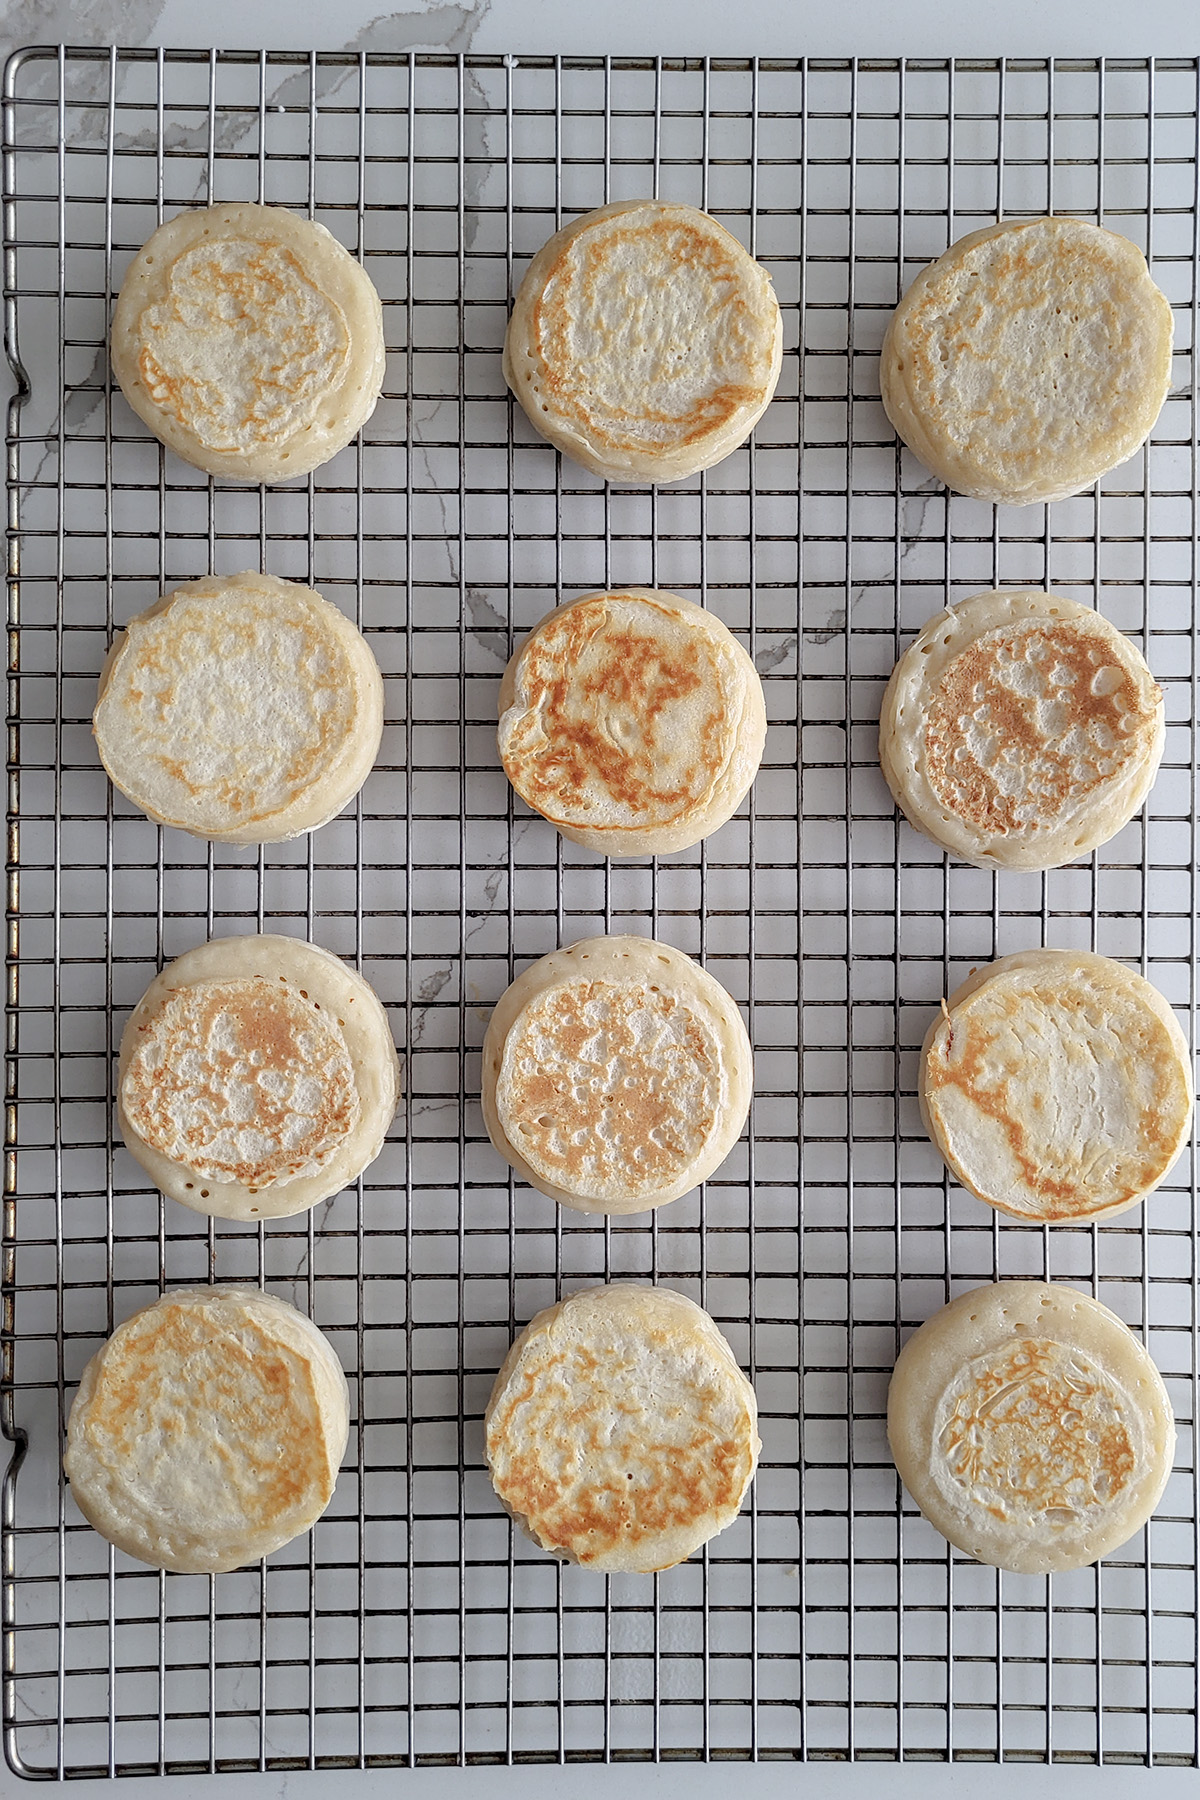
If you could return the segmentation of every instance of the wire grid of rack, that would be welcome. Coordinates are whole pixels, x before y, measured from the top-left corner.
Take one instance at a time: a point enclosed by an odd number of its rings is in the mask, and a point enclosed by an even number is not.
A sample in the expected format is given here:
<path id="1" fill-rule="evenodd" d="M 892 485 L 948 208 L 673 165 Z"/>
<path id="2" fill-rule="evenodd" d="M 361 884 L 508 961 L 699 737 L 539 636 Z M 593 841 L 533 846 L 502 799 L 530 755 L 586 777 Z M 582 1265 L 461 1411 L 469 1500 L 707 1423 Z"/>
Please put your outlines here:
<path id="1" fill-rule="evenodd" d="M 9 62 L 4 102 L 6 340 L 22 386 L 9 417 L 9 985 L 2 1424 L 14 1447 L 3 1490 L 4 1726 L 9 1763 L 23 1775 L 588 1758 L 715 1757 L 1197 1761 L 1196 1195 L 1189 1159 L 1145 1208 L 1097 1230 L 1004 1224 L 949 1182 L 919 1126 L 915 1056 L 932 1009 L 972 964 L 1030 945 L 1092 946 L 1135 963 L 1192 1019 L 1196 1000 L 1196 419 L 1191 370 L 1197 288 L 1197 63 L 722 62 L 36 49 Z M 1177 312 L 1176 384 L 1148 450 L 1076 500 L 1016 511 L 949 497 L 897 445 L 878 404 L 877 351 L 890 308 L 918 266 L 977 224 L 1054 209 L 1102 220 L 1141 243 Z M 1146 1334 L 1179 1418 L 1178 1463 L 1154 1524 L 1100 1567 L 1048 1578 L 1002 1575 L 950 1551 L 903 1497 L 883 1437 L 886 1383 L 901 1337 L 962 1287 L 1016 1274 L 1073 1280 Z M 207 1221 L 159 1198 L 114 1138 L 110 1084 L 122 1019 L 162 962 L 210 935 L 265 929 L 307 936 L 359 964 L 390 1009 L 409 1095 L 380 1161 L 315 1216 L 252 1226 Z M 64 1413 L 84 1362 L 115 1324 L 168 1285 L 259 1280 L 309 1310 L 340 1351 L 355 1402 L 349 1453 L 327 1518 L 264 1566 L 216 1578 L 160 1576 L 111 1551 L 81 1520 L 58 1476 Z M 880 690 L 901 645 L 946 600 L 1002 583 L 1054 584 L 1095 603 L 1142 644 L 1167 696 L 1168 751 L 1146 813 L 1086 864 L 1039 877 L 952 866 L 897 818 L 874 761 Z M 481 1466 L 481 1410 L 512 1332 L 559 1293 L 612 1275 L 669 1282 L 714 1313 L 758 1387 L 765 1452 L 743 1517 L 700 1556 L 660 1577 L 604 1577 L 555 1564 L 512 1531 Z M 110 792 L 87 728 L 110 631 L 180 578 L 257 566 L 315 583 L 362 624 L 387 676 L 382 758 L 354 809 L 310 838 L 256 852 L 160 832 Z M 655 193 L 712 210 L 772 271 L 786 321 L 784 376 L 751 446 L 677 488 L 605 488 L 539 442 L 504 392 L 499 356 L 508 302 L 528 256 L 565 219 L 606 200 Z M 130 257 L 162 217 L 185 205 L 257 197 L 313 213 L 365 262 L 383 297 L 389 355 L 385 395 L 361 440 L 302 484 L 259 491 L 211 481 L 158 448 L 111 388 L 104 347 L 111 302 Z M 489 1006 L 532 957 L 597 930 L 649 932 L 701 957 L 743 1004 L 756 1048 L 756 1100 L 745 1139 L 708 1188 L 649 1216 L 611 1222 L 566 1214 L 513 1179 L 487 1143 L 478 1107 L 479 1049 Z M 743 638 L 764 678 L 771 724 L 764 768 L 742 813 L 695 852 L 617 866 L 567 846 L 510 798 L 493 747 L 497 681 L 516 638 L 558 600 L 622 581 L 675 588 L 712 606 Z"/>

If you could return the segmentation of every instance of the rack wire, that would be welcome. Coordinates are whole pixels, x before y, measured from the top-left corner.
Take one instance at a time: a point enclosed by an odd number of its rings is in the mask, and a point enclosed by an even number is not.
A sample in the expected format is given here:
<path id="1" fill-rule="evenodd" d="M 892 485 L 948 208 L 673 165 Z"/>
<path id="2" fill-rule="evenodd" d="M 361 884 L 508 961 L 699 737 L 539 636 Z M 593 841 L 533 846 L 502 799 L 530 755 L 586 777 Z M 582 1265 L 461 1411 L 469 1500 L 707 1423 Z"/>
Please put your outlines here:
<path id="1" fill-rule="evenodd" d="M 1093 946 L 1143 969 L 1195 1026 L 1197 435 L 1192 369 L 1197 293 L 1197 61 L 716 62 L 36 48 L 11 59 L 4 84 L 5 328 L 18 391 L 9 409 L 9 968 L 0 1422 L 13 1448 L 3 1487 L 3 1718 L 8 1764 L 21 1775 L 688 1757 L 1197 1763 L 1197 1202 L 1190 1157 L 1143 1210 L 1105 1226 L 1048 1230 L 999 1219 L 948 1181 L 921 1128 L 914 1097 L 915 1056 L 933 1007 L 973 963 L 1032 945 Z M 977 224 L 1054 209 L 1103 221 L 1141 243 L 1177 313 L 1176 383 L 1148 450 L 1075 500 L 1016 511 L 950 497 L 897 445 L 878 404 L 877 352 L 890 307 L 920 265 Z M 1146 1335 L 1180 1421 L 1177 1465 L 1153 1524 L 1100 1567 L 1047 1578 L 998 1574 L 948 1549 L 902 1495 L 883 1436 L 886 1381 L 903 1335 L 963 1287 L 1017 1274 L 1076 1282 Z M 58 1474 L 64 1416 L 83 1363 L 118 1322 L 168 1285 L 259 1280 L 309 1310 L 341 1354 L 354 1400 L 350 1446 L 332 1507 L 314 1532 L 257 1567 L 214 1578 L 158 1575 L 114 1552 L 82 1522 Z M 209 936 L 266 928 L 311 938 L 358 964 L 389 1007 L 409 1096 L 383 1154 L 356 1186 L 301 1220 L 210 1222 L 158 1197 L 114 1136 L 112 1074 L 122 1020 L 162 962 Z M 1146 813 L 1088 862 L 1043 876 L 986 873 L 949 863 L 897 818 L 874 761 L 879 696 L 898 650 L 945 600 L 1003 583 L 1063 586 L 1135 636 L 1167 694 L 1168 750 Z M 742 1519 L 690 1563 L 657 1577 L 604 1577 L 553 1563 L 515 1533 L 493 1499 L 481 1459 L 481 1411 L 512 1333 L 560 1293 L 612 1275 L 659 1280 L 694 1296 L 718 1318 L 760 1394 L 764 1459 Z M 113 629 L 179 579 L 258 566 L 315 584 L 362 624 L 387 676 L 382 756 L 356 807 L 309 839 L 250 852 L 159 831 L 111 793 L 88 735 L 96 676 Z M 653 193 L 711 210 L 771 269 L 786 320 L 783 380 L 751 444 L 705 475 L 668 489 L 606 488 L 540 443 L 505 394 L 498 359 L 509 299 L 527 258 L 562 221 L 604 201 Z M 383 297 L 389 355 L 385 394 L 361 441 L 299 485 L 250 491 L 199 475 L 152 442 L 109 381 L 104 340 L 126 264 L 159 220 L 182 207 L 238 197 L 284 203 L 322 220 L 366 265 Z M 514 1180 L 487 1143 L 478 1106 L 479 1050 L 489 1007 L 529 959 L 590 932 L 657 934 L 702 959 L 743 1004 L 757 1052 L 749 1133 L 708 1187 L 650 1216 L 604 1221 L 565 1214 Z M 771 729 L 751 802 L 703 847 L 670 860 L 613 865 L 565 844 L 509 795 L 493 744 L 497 682 L 515 640 L 560 599 L 619 582 L 668 586 L 708 604 L 743 638 L 765 680 Z"/>

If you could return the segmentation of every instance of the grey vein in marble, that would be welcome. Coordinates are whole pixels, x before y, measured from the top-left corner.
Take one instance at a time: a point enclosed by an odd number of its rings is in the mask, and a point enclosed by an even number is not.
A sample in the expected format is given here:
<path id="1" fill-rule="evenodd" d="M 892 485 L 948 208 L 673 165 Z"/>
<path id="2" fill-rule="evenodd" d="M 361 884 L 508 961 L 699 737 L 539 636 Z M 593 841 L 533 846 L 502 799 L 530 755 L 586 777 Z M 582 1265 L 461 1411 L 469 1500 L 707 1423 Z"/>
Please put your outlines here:
<path id="1" fill-rule="evenodd" d="M 902 579 L 906 560 L 916 546 L 924 540 L 924 522 L 930 501 L 946 491 L 940 479 L 931 475 L 905 496 L 901 510 L 901 533 L 903 540 L 896 566 L 895 579 L 898 587 Z M 848 607 L 835 608 L 825 625 L 804 630 L 802 635 L 806 643 L 822 646 L 846 631 L 848 622 L 867 591 L 865 583 L 853 589 Z M 760 653 L 756 664 L 763 674 L 787 658 L 790 652 L 798 647 L 797 636 L 793 635 L 781 644 Z"/>
<path id="2" fill-rule="evenodd" d="M 755 656 L 755 665 L 760 674 L 766 674 L 775 669 L 798 650 L 798 633 L 792 633 L 780 642 L 760 649 Z"/>
<path id="3" fill-rule="evenodd" d="M 76 45 L 142 45 L 148 40 L 163 13 L 165 0 L 12 0 L 0 5 L 0 49 L 6 57 L 17 46 L 65 43 Z M 57 91 L 57 67 L 48 63 L 46 69 L 48 91 Z M 105 65 L 97 64 L 97 70 L 107 89 Z"/>
<path id="4" fill-rule="evenodd" d="M 469 587 L 465 591 L 465 600 L 471 622 L 470 633 L 482 650 L 505 666 L 508 660 L 506 646 L 497 642 L 495 633 L 508 631 L 508 622 L 481 591 Z"/>
<path id="5" fill-rule="evenodd" d="M 414 1048 L 420 1044 L 427 1026 L 429 1009 L 453 976 L 453 958 L 445 964 L 435 969 L 425 976 L 410 1004 L 410 1023 L 409 1042 Z M 414 1113 L 420 1109 L 413 1106 Z"/>
<path id="6" fill-rule="evenodd" d="M 309 1245 L 305 1243 L 294 1272 L 277 1278 L 278 1285 L 290 1289 L 289 1299 L 300 1311 L 308 1313 L 309 1309 L 298 1297 L 298 1290 L 301 1284 L 307 1282 L 309 1274 Z M 320 1203 L 313 1211 L 312 1224 L 313 1233 L 318 1236 L 325 1228 L 331 1210 L 340 1196 L 342 1190 Z M 294 1224 L 290 1218 L 287 1223 Z"/>

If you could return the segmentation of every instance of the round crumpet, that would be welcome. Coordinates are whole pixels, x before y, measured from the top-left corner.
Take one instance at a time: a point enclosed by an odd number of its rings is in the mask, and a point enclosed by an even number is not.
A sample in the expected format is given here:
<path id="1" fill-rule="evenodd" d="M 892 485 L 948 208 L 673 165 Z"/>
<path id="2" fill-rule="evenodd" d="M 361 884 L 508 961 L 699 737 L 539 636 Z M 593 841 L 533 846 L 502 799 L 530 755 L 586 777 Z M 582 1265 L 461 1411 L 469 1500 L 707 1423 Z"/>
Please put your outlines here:
<path id="1" fill-rule="evenodd" d="M 245 1220 L 294 1215 L 341 1191 L 378 1156 L 399 1102 L 399 1065 L 385 1011 L 369 985 L 337 957 L 313 945 L 282 936 L 259 935 L 212 940 L 178 958 L 156 977 L 131 1015 L 121 1040 L 117 1088 L 117 1119 L 128 1149 L 164 1194 L 201 1213 Z"/>
<path id="2" fill-rule="evenodd" d="M 326 823 L 352 801 L 375 763 L 383 729 L 384 681 L 362 633 L 334 606 L 311 588 L 263 574 L 247 572 L 185 583 L 133 620 L 117 635 L 101 674 L 93 728 L 100 757 L 115 786 L 154 821 L 215 842 L 262 843 L 290 838 Z"/>
<path id="3" fill-rule="evenodd" d="M 515 1340 L 497 1377 L 485 1416 L 486 1455 L 496 1493 L 509 1515 L 544 1549 L 561 1559 L 604 1573 L 658 1571 L 682 1561 L 735 1519 L 754 1474 L 760 1448 L 755 1393 L 715 1322 L 697 1304 L 667 1288 L 615 1283 L 579 1292 L 537 1315 Z"/>
<path id="4" fill-rule="evenodd" d="M 995 503 L 1051 502 L 1076 494 L 1131 456 L 1148 438 L 1169 391 L 1174 323 L 1170 305 L 1152 279 L 1141 251 L 1129 239 L 1072 217 L 1001 222 L 965 236 L 919 274 L 897 307 L 882 343 L 881 392 L 886 413 L 903 442 L 953 491 Z"/>
<path id="5" fill-rule="evenodd" d="M 728 992 L 685 954 L 661 942 L 628 935 L 586 939 L 539 959 L 510 985 L 492 1014 L 483 1045 L 481 1102 L 490 1141 L 516 1172 L 542 1193 L 580 1212 L 622 1214 L 654 1208 L 676 1199 L 715 1173 L 741 1134 L 752 1097 L 752 1049 L 738 1009 Z"/>
<path id="6" fill-rule="evenodd" d="M 286 1302 L 252 1286 L 174 1290 L 124 1322 L 86 1366 L 70 1411 L 64 1464 L 75 1502 L 89 1523 L 117 1548 L 159 1569 L 205 1574 L 231 1570 L 260 1559 L 312 1527 L 331 1499 L 348 1436 L 349 1394 L 338 1357 L 316 1325 Z"/>
<path id="7" fill-rule="evenodd" d="M 319 224 L 281 207 L 237 202 L 184 211 L 157 228 L 126 272 L 114 313 L 110 349 L 113 372 L 128 403 L 153 433 L 182 459 L 215 476 L 256 484 L 290 480 L 321 466 L 351 441 L 372 414 L 383 384 L 385 356 L 381 302 L 363 267 Z"/>
<path id="8" fill-rule="evenodd" d="M 891 792 L 911 824 L 952 855 L 980 867 L 1040 870 L 1073 862 L 1113 838 L 1143 805 L 1157 774 L 1165 742 L 1164 697 L 1136 646 L 1097 612 L 1056 594 L 1007 588 L 975 595 L 933 618 L 898 660 L 885 692 L 880 715 L 879 759 Z"/>
<path id="9" fill-rule="evenodd" d="M 600 478 L 616 482 L 674 482 L 709 467 L 742 445 L 773 396 L 782 360 L 782 320 L 769 275 L 715 219 L 688 205 L 646 200 L 614 203 L 590 212 L 558 232 L 537 252 L 518 290 L 505 341 L 503 368 L 506 381 L 537 432 Z"/>
<path id="10" fill-rule="evenodd" d="M 517 793 L 571 841 L 610 857 L 666 854 L 691 847 L 727 822 L 752 785 L 765 745 L 766 715 L 761 682 L 749 656 L 720 619 L 688 600 L 670 593 L 637 588 L 587 595 L 546 615 L 512 657 L 501 685 L 498 742 L 504 769 Z"/>
<path id="11" fill-rule="evenodd" d="M 1039 1574 L 1084 1567 L 1124 1544 L 1153 1514 L 1174 1463 L 1175 1431 L 1171 1405 L 1162 1379 L 1142 1344 L 1113 1312 L 1070 1286 L 1013 1280 L 966 1292 L 922 1325 L 899 1353 L 888 1395 L 888 1440 L 901 1480 L 924 1516 L 948 1541 L 980 1562 L 1020 1573 Z"/>
<path id="12" fill-rule="evenodd" d="M 1190 1051 L 1174 1012 L 1159 991 L 1121 963 L 1090 952 L 1041 949 L 1010 955 L 975 972 L 959 987 L 930 1025 L 920 1057 L 919 1098 L 926 1129 L 954 1176 L 977 1197 L 1013 1216 L 1048 1223 L 1075 1223 L 1114 1216 L 1144 1199 L 1167 1175 L 1189 1139 L 1194 1101 Z"/>

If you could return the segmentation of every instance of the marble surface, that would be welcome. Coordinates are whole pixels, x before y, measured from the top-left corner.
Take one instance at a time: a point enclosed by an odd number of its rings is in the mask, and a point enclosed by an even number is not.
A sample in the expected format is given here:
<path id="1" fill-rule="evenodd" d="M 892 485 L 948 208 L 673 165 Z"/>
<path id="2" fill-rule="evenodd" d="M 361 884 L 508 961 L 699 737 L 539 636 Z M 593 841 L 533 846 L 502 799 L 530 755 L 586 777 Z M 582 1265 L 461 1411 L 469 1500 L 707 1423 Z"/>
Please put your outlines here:
<path id="1" fill-rule="evenodd" d="M 354 0 L 336 7 L 271 0 L 210 0 L 202 9 L 180 0 L 18 0 L 0 7 L 0 50 L 31 42 L 56 42 L 323 48 L 742 55 L 1042 54 L 1193 55 L 1198 47 L 1194 10 L 1180 0 L 1149 0 L 1131 20 L 1128 7 L 1114 3 L 1064 5 L 1050 14 L 1041 0 L 1014 0 L 999 21 L 994 13 L 944 0 L 921 0 L 902 8 L 887 0 L 865 0 L 851 11 L 786 0 L 744 0 L 734 8 L 720 0 L 613 0 L 601 7 L 544 0 L 476 0 L 475 4 L 433 4 L 383 12 Z M 397 1781 L 414 1782 L 428 1799 L 505 1800 L 516 1794 L 610 1796 L 630 1778 L 658 1800 L 718 1794 L 734 1779 L 760 1800 L 795 1793 L 799 1784 L 822 1795 L 859 1795 L 870 1785 L 890 1800 L 908 1800 L 920 1790 L 1011 1799 L 1020 1785 L 1041 1795 L 1100 1796 L 1151 1793 L 1159 1800 L 1194 1789 L 1195 1773 L 1122 1769 L 820 1767 L 765 1766 L 754 1768 L 526 1769 L 220 1777 L 211 1782 L 175 1779 L 169 1792 L 189 1799 L 221 1794 L 239 1800 L 270 1793 L 324 1800 L 336 1789 L 366 1796 L 393 1792 Z M 482 595 L 474 623 L 479 656 L 497 666 L 495 630 L 503 624 Z M 795 667 L 796 638 L 782 631 L 760 651 L 764 672 Z M 416 999 L 432 1005 L 451 978 L 449 966 L 432 968 Z M 906 532 L 922 536 L 925 497 L 915 493 L 906 502 Z M 816 621 L 813 647 L 839 634 L 844 611 Z M 160 1800 L 161 1783 L 123 1783 L 134 1800 Z M 0 1772 L 0 1792 L 25 1791 L 7 1772 Z M 302 1286 L 301 1260 L 292 1275 Z M 425 1029 L 419 1008 L 414 1031 Z"/>
<path id="2" fill-rule="evenodd" d="M 427 4 L 391 11 L 366 0 L 345 0 L 335 7 L 317 0 L 210 0 L 202 7 L 179 0 L 10 0 L 0 8 L 0 48 L 33 42 L 107 43 L 258 47 L 476 50 L 480 52 L 860 56 L 883 55 L 1191 55 L 1196 47 L 1196 18 L 1188 0 L 1146 0 L 1133 12 L 1117 0 L 1070 0 L 1051 9 L 1040 0 L 1010 0 L 1001 13 L 951 0 L 861 0 L 842 10 L 814 0 L 742 0 L 734 7 L 717 0 L 606 0 L 599 6 L 579 0 L 474 0 L 474 4 L 427 0 Z"/>

